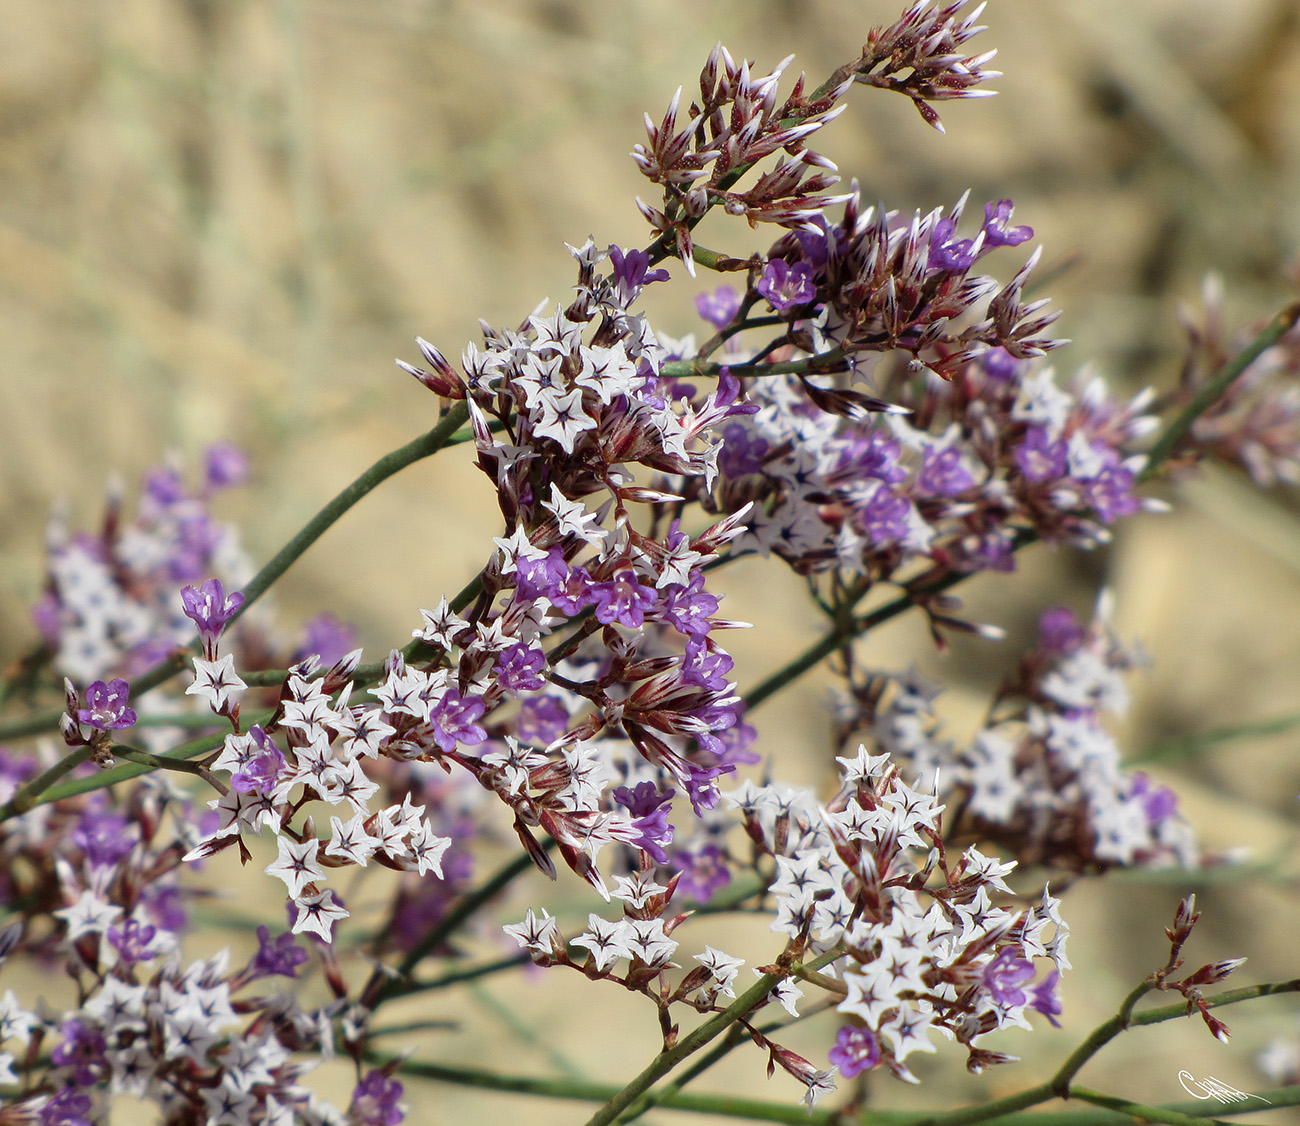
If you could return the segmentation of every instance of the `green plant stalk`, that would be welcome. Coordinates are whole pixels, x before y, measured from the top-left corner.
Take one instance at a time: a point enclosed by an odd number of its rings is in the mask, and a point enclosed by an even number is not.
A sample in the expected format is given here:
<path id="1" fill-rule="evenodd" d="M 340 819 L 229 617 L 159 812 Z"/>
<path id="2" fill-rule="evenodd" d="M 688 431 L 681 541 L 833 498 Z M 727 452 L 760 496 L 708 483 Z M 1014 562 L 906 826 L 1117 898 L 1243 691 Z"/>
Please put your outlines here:
<path id="1" fill-rule="evenodd" d="M 1197 418 L 1213 405 L 1262 353 L 1275 344 L 1300 321 L 1300 303 L 1292 303 L 1274 315 L 1263 330 L 1244 349 L 1221 366 L 1215 374 L 1170 424 L 1163 431 L 1150 450 L 1147 463 L 1137 476 L 1139 484 L 1149 480 L 1170 457 L 1178 444 L 1190 431 Z"/>
<path id="2" fill-rule="evenodd" d="M 663 1051 L 634 1079 L 609 1101 L 588 1121 L 587 1126 L 608 1126 L 640 1096 L 678 1064 L 725 1031 L 738 1020 L 746 1016 L 766 1000 L 773 989 L 784 977 L 780 974 L 764 974 L 727 1009 L 706 1021 L 686 1035 L 671 1048 Z M 818 969 L 839 957 L 841 952 L 833 948 L 807 964 L 807 968 Z"/>

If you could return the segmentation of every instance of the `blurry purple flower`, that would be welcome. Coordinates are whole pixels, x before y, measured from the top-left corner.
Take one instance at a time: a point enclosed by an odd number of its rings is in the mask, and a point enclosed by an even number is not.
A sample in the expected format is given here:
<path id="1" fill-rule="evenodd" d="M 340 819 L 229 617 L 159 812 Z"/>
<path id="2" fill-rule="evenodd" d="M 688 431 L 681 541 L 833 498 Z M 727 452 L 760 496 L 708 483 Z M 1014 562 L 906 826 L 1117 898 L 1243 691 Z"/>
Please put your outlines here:
<path id="1" fill-rule="evenodd" d="M 102 1031 L 94 1025 L 74 1018 L 64 1023 L 61 1029 L 63 1040 L 51 1054 L 51 1060 L 57 1067 L 67 1067 L 71 1069 L 73 1082 L 81 1087 L 93 1086 L 107 1071 L 106 1049 L 107 1045 Z"/>
<path id="2" fill-rule="evenodd" d="M 1028 999 L 1021 986 L 1034 978 L 1033 964 L 1017 950 L 1006 946 L 984 969 L 983 980 L 993 997 L 999 1004 L 1011 1006 L 1023 1006 Z"/>
<path id="3" fill-rule="evenodd" d="M 129 965 L 153 957 L 151 946 L 159 928 L 150 923 L 142 924 L 134 918 L 127 918 L 120 924 L 110 925 L 107 934 L 108 940 L 118 952 L 122 963 Z"/>
<path id="4" fill-rule="evenodd" d="M 1026 479 L 1036 483 L 1061 477 L 1065 473 L 1067 465 L 1067 447 L 1064 441 L 1052 439 L 1045 428 L 1035 426 L 1028 429 L 1020 446 L 1016 448 L 1014 456 L 1017 464 Z"/>
<path id="5" fill-rule="evenodd" d="M 740 294 L 730 285 L 723 285 L 710 292 L 698 294 L 695 299 L 695 306 L 700 317 L 715 328 L 720 330 L 728 325 L 735 316 L 740 306 Z"/>
<path id="6" fill-rule="evenodd" d="M 1059 970 L 1053 969 L 1045 979 L 1031 987 L 1032 998 L 1029 1003 L 1029 1007 L 1045 1015 L 1053 1026 L 1061 1027 L 1056 1018 L 1062 1011 L 1062 1005 L 1056 994 L 1056 990 L 1060 976 Z"/>
<path id="7" fill-rule="evenodd" d="M 678 890 L 683 896 L 702 904 L 708 903 L 714 893 L 731 882 L 726 852 L 718 845 L 711 842 L 675 852 L 670 861 L 680 875 Z"/>
<path id="8" fill-rule="evenodd" d="M 807 263 L 799 262 L 792 265 L 780 258 L 770 260 L 765 266 L 756 287 L 757 291 L 779 312 L 784 313 L 794 307 L 812 302 L 816 295 L 816 287 L 812 279 L 812 271 Z"/>
<path id="9" fill-rule="evenodd" d="M 65 1087 L 59 1091 L 41 1108 L 39 1120 L 40 1126 L 93 1126 L 91 1113 L 93 1105 L 91 1098 L 73 1087 Z"/>
<path id="10" fill-rule="evenodd" d="M 129 684 L 123 679 L 117 678 L 109 682 L 96 681 L 88 686 L 85 693 L 86 708 L 78 709 L 77 714 L 78 721 L 100 730 L 120 730 L 133 726 L 137 720 L 137 713 L 128 706 L 129 696 Z"/>
<path id="11" fill-rule="evenodd" d="M 842 1075 L 848 1079 L 876 1066 L 881 1055 L 878 1042 L 870 1029 L 852 1025 L 845 1025 L 839 1030 L 835 1044 L 828 1053 L 829 1062 L 839 1067 Z"/>
<path id="12" fill-rule="evenodd" d="M 248 969 L 253 978 L 277 975 L 295 978 L 299 966 L 308 960 L 308 952 L 297 945 L 291 932 L 284 932 L 272 941 L 267 925 L 259 925 L 257 929 L 259 949 L 250 961 Z"/>
<path id="13" fill-rule="evenodd" d="M 960 450 L 954 446 L 943 449 L 932 447 L 926 449 L 923 456 L 923 468 L 918 480 L 919 489 L 931 494 L 950 497 L 958 495 L 973 486 L 975 480 L 962 463 Z"/>
<path id="14" fill-rule="evenodd" d="M 378 1070 L 371 1070 L 355 1089 L 348 1115 L 349 1126 L 397 1126 L 405 1120 L 405 1109 L 399 1102 L 404 1089 L 401 1083 Z"/>
<path id="15" fill-rule="evenodd" d="M 543 695 L 522 701 L 516 728 L 518 740 L 545 746 L 561 737 L 568 728 L 570 717 L 562 702 L 555 696 Z"/>
<path id="16" fill-rule="evenodd" d="M 326 611 L 314 617 L 305 625 L 304 640 L 294 657 L 295 663 L 315 655 L 323 665 L 330 666 L 356 648 L 357 633 L 354 627 Z"/>
<path id="17" fill-rule="evenodd" d="M 215 490 L 236 486 L 244 483 L 247 479 L 249 467 L 248 459 L 242 450 L 230 443 L 218 443 L 208 448 L 204 458 L 205 480 L 208 489 Z"/>
<path id="18" fill-rule="evenodd" d="M 1086 637 L 1086 630 L 1079 623 L 1073 612 L 1068 607 L 1054 607 L 1044 612 L 1040 618 L 1038 648 L 1046 654 L 1063 654 L 1076 650 Z"/>
<path id="19" fill-rule="evenodd" d="M 1140 801 L 1148 823 L 1154 826 L 1174 815 L 1177 810 L 1177 798 L 1174 792 L 1168 788 L 1161 786 L 1155 787 L 1147 773 L 1138 772 L 1133 775 L 1129 797 Z"/>

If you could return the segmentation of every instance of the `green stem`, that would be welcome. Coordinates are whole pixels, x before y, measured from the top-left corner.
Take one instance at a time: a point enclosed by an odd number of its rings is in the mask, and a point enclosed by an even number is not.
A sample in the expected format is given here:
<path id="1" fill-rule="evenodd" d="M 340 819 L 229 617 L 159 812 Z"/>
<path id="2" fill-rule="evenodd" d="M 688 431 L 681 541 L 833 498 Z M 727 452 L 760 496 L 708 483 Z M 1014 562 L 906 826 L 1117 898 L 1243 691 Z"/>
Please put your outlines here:
<path id="1" fill-rule="evenodd" d="M 208 769 L 197 763 L 165 756 L 158 756 L 140 749 L 119 744 L 114 744 L 111 749 L 114 757 L 133 762 L 152 770 L 170 770 L 188 773 L 198 777 L 207 783 L 223 796 L 229 793 L 229 788 L 212 774 Z"/>
<path id="2" fill-rule="evenodd" d="M 842 349 L 833 350 L 801 359 L 776 363 L 748 363 L 722 364 L 699 359 L 667 362 L 661 365 L 661 375 L 672 378 L 683 378 L 717 376 L 726 368 L 735 377 L 757 377 L 790 374 L 806 375 L 843 370 L 848 362 L 849 353 Z"/>
<path id="3" fill-rule="evenodd" d="M 1257 337 L 1245 348 L 1222 366 L 1175 419 L 1166 427 L 1150 450 L 1147 463 L 1137 477 L 1139 483 L 1149 480 L 1173 453 L 1177 445 L 1189 432 L 1197 419 L 1219 399 L 1262 353 L 1275 344 L 1300 321 L 1300 303 L 1293 303 L 1276 314 Z"/>
<path id="4" fill-rule="evenodd" d="M 1135 1103 L 1124 1099 L 1077 1087 L 1071 1090 L 1071 1097 L 1076 1099 L 1119 1112 L 1141 1121 L 1166 1123 L 1170 1126 L 1217 1126 L 1226 1126 L 1222 1119 L 1190 1115 L 1173 1110 Z"/>
<path id="5" fill-rule="evenodd" d="M 649 1090 L 651 1086 L 685 1059 L 724 1032 L 737 1021 L 746 1016 L 764 1002 L 784 975 L 780 974 L 763 974 L 755 985 L 741 995 L 731 1006 L 694 1029 L 669 1049 L 662 1051 L 648 1067 L 611 1099 L 588 1121 L 587 1126 L 609 1126 L 637 1099 Z M 810 962 L 807 968 L 818 969 L 841 956 L 840 950 L 830 950 Z"/>

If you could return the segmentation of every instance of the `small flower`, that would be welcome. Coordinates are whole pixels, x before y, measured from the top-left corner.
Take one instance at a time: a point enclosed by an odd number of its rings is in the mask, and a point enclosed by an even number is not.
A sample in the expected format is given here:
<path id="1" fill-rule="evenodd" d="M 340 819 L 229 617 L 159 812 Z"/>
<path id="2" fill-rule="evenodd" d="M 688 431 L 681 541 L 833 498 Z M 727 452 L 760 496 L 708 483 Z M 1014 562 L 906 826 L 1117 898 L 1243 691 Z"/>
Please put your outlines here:
<path id="1" fill-rule="evenodd" d="M 194 658 L 195 680 L 186 690 L 186 694 L 196 695 L 207 700 L 214 714 L 226 714 L 231 704 L 236 701 L 248 685 L 235 673 L 232 655 L 227 654 L 218 660 Z"/>
<path id="2" fill-rule="evenodd" d="M 78 709 L 77 718 L 79 722 L 103 731 L 124 729 L 135 725 L 138 714 L 128 706 L 129 684 L 124 679 L 116 678 L 109 682 L 95 681 L 87 687 L 85 694 L 87 708 Z"/>
<path id="3" fill-rule="evenodd" d="M 807 304 L 816 297 L 816 287 L 812 279 L 812 271 L 807 263 L 799 262 L 792 265 L 783 259 L 772 259 L 767 263 L 755 288 L 780 313 L 784 313 L 797 306 Z"/>
<path id="4" fill-rule="evenodd" d="M 181 594 L 184 612 L 198 627 L 207 659 L 214 660 L 217 652 L 217 640 L 224 628 L 242 607 L 245 601 L 243 593 L 233 592 L 227 596 L 220 580 L 215 578 L 205 581 L 200 588 L 186 586 L 182 588 Z"/>
<path id="5" fill-rule="evenodd" d="M 291 933 L 286 932 L 271 940 L 269 927 L 260 924 L 257 929 L 259 949 L 250 961 L 248 969 L 253 978 L 277 975 L 296 978 L 297 967 L 308 960 L 308 952 L 296 944 Z"/>
<path id="6" fill-rule="evenodd" d="M 876 1066 L 880 1057 L 880 1047 L 871 1029 L 853 1025 L 845 1025 L 839 1029 L 835 1046 L 829 1051 L 828 1058 L 831 1063 L 838 1066 L 842 1075 L 848 1079 Z"/>
<path id="7" fill-rule="evenodd" d="M 397 1126 L 405 1120 L 406 1108 L 399 1102 L 404 1089 L 402 1084 L 379 1070 L 371 1070 L 355 1089 L 349 1110 L 348 1119 L 349 1126 Z"/>

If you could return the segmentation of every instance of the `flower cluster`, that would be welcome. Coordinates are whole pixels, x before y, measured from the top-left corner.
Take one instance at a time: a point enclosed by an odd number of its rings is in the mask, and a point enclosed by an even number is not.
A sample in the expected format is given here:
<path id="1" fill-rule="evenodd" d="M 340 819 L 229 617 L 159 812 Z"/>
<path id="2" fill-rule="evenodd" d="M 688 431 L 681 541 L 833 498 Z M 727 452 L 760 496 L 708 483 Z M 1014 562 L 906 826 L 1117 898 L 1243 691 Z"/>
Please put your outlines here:
<path id="1" fill-rule="evenodd" d="M 1107 717 L 1122 715 L 1129 699 L 1124 677 L 1141 658 L 1121 645 L 1109 627 L 1104 599 L 1092 624 L 1082 626 L 1067 608 L 1051 609 L 1042 615 L 1038 647 L 1024 658 L 1017 676 L 1000 690 L 990 709 L 991 718 L 967 745 L 957 746 L 943 736 L 932 707 L 938 688 L 914 673 L 891 676 L 870 673 L 855 678 L 845 699 L 840 725 L 846 734 L 869 728 L 876 747 L 901 767 L 925 777 L 938 776 L 949 809 L 948 839 L 992 841 L 1025 863 L 1092 873 L 1113 866 L 1153 866 L 1175 862 L 1191 868 L 1199 862 L 1192 828 L 1178 815 L 1176 796 L 1141 772 L 1124 771 L 1117 743 L 1106 727 Z"/>
<path id="2" fill-rule="evenodd" d="M 247 471 L 245 455 L 230 445 L 217 445 L 206 451 L 202 483 L 196 488 L 188 487 L 180 471 L 170 466 L 147 473 L 134 519 L 125 519 L 120 493 L 111 495 L 98 535 L 70 534 L 63 522 L 55 520 L 48 533 L 48 586 L 32 615 L 58 672 L 81 684 L 116 675 L 134 676 L 158 662 L 189 639 L 190 626 L 175 595 L 179 586 L 215 572 L 241 581 L 249 570 L 233 528 L 214 519 L 210 506 L 213 496 L 244 481 Z"/>
<path id="3" fill-rule="evenodd" d="M 681 90 L 632 157 L 664 198 L 641 209 L 655 233 L 647 249 L 570 247 L 578 280 L 567 306 L 541 305 L 514 330 L 488 326 L 456 365 L 421 339 L 422 366 L 398 362 L 439 400 L 436 427 L 398 453 L 465 442 L 489 483 L 503 522 L 476 577 L 454 598 L 432 593 L 408 642 L 367 666 L 342 622 L 323 615 L 296 651 L 236 622 L 267 588 L 279 559 L 254 578 L 207 502 L 246 472 L 235 450 L 217 446 L 195 491 L 172 469 L 151 474 L 132 522 L 114 497 L 98 537 L 50 534 L 50 582 L 35 615 L 64 709 L 11 730 L 62 734 L 68 757 L 0 749 L 0 905 L 21 919 L 0 934 L 0 957 L 66 965 L 76 1000 L 61 1012 L 0 997 L 0 1121 L 83 1126 L 120 1093 L 157 1103 L 166 1122 L 397 1125 L 405 1115 L 396 1057 L 374 1070 L 374 1011 L 416 982 L 420 963 L 503 941 L 476 914 L 506 883 L 475 876 L 483 845 L 518 844 L 507 874 L 533 865 L 556 880 L 561 862 L 612 904 L 568 937 L 545 907 L 503 928 L 535 965 L 566 968 L 643 996 L 657 1009 L 667 1061 L 682 1042 L 680 1018 L 707 1017 L 695 1031 L 740 1028 L 816 1102 L 845 1078 L 876 1072 L 915 1082 L 910 1062 L 941 1037 L 961 1045 L 972 1073 L 1014 1058 L 987 1046 L 989 1033 L 1058 1019 L 1068 930 L 1045 878 L 1199 859 L 1172 792 L 1124 769 L 1106 723 L 1126 705 L 1124 675 L 1140 662 L 1099 615 L 1089 626 L 1057 608 L 967 744 L 945 738 L 932 705 L 938 690 L 917 675 L 862 672 L 853 645 L 874 625 L 918 607 L 932 628 L 995 632 L 956 619 L 948 589 L 972 572 L 1013 570 L 1015 551 L 1035 540 L 1091 548 L 1121 519 L 1153 507 L 1137 486 L 1170 452 L 1238 461 L 1262 480 L 1296 477 L 1300 409 L 1273 377 L 1295 369 L 1294 339 L 1278 346 L 1214 406 L 1148 445 L 1161 405 L 1147 392 L 1123 402 L 1088 372 L 1065 382 L 1041 364 L 1056 314 L 1024 294 L 1037 251 L 1000 284 L 984 260 L 1034 237 L 1000 198 L 962 232 L 964 205 L 911 214 L 862 205 L 857 187 L 832 198 L 835 167 L 807 146 L 856 83 L 903 93 L 937 127 L 934 102 L 982 94 L 990 55 L 965 54 L 980 11 L 918 0 L 817 89 L 777 93 L 787 60 L 767 75 L 715 48 L 682 124 Z M 730 778 L 760 761 L 727 649 L 714 572 L 743 554 L 775 555 L 803 576 L 832 625 L 827 638 L 749 694 L 751 704 L 835 652 L 843 657 L 837 788 L 824 801 L 773 776 Z M 259 926 L 256 952 L 187 962 L 182 949 L 192 892 L 179 876 L 225 851 L 284 884 L 289 931 Z M 652 329 L 637 302 L 671 255 L 744 279 L 697 297 L 710 338 L 673 340 Z M 685 945 L 690 905 L 764 913 L 779 949 L 750 982 L 733 954 Z M 1189 899 L 1174 920 L 1169 961 L 1143 987 L 1177 992 L 1221 1040 L 1228 1034 L 1201 993 L 1240 964 L 1228 959 L 1175 979 L 1196 914 Z M 809 994 L 837 1019 L 823 1066 L 793 1052 L 750 1016 L 764 1006 L 796 1018 Z M 339 929 L 364 900 L 352 890 L 378 867 L 392 871 L 368 945 L 368 981 L 348 983 Z M 783 228 L 767 252 L 731 259 L 697 243 L 701 220 L 714 212 Z M 310 1062 L 338 1050 L 357 1066 L 347 1111 L 328 1107 L 301 1083 Z M 1219 336 L 1204 331 L 1173 407 L 1197 404 Z M 251 987 L 319 970 L 325 1003 Z M 189 647 L 195 676 L 183 693 L 164 684 Z M 161 724 L 200 704 L 189 742 Z M 859 613 L 877 583 L 893 583 L 902 597 Z M 384 458 L 352 491 L 363 496 L 400 458 Z M 596 1119 L 612 1122 L 640 1092 L 630 1087 Z M 150 751 L 121 743 L 126 728 L 143 729 Z M 185 771 L 204 797 L 172 783 Z M 464 976 L 509 969 L 515 956 Z"/>

